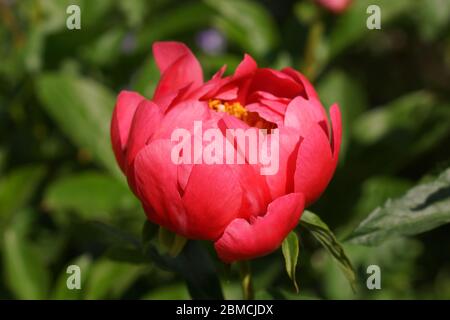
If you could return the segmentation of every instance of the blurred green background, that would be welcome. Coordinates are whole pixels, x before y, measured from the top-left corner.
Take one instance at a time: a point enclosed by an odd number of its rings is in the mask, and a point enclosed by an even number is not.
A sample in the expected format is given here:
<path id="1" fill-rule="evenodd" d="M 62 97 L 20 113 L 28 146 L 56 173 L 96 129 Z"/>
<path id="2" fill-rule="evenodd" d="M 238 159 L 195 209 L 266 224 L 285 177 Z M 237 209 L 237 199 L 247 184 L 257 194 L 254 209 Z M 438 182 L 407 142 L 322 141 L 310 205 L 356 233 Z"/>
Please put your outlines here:
<path id="1" fill-rule="evenodd" d="M 203 1 L 145 0 L 118 1 L 0 0 L 0 299 L 95 299 L 99 298 L 150 299 L 190 298 L 185 282 L 179 274 L 162 270 L 140 256 L 126 244 L 132 236 L 139 240 L 145 215 L 128 188 L 114 160 L 109 139 L 109 125 L 116 94 L 123 89 L 131 89 L 151 98 L 159 76 L 151 54 L 151 44 L 157 40 L 177 40 L 185 42 L 199 58 L 207 78 L 225 63 L 232 72 L 245 52 L 252 55 L 260 66 L 278 68 L 291 66 L 306 74 L 316 86 L 325 106 L 338 101 L 343 112 L 344 136 L 342 156 L 335 177 L 323 196 L 311 209 L 343 240 L 375 209 L 381 206 L 398 218 L 402 216 L 404 206 L 423 213 L 432 220 L 391 230 L 392 221 L 379 226 L 390 235 L 375 240 L 343 241 L 343 245 L 359 276 L 360 289 L 354 294 L 338 267 L 307 231 L 299 229 L 300 255 L 297 270 L 300 293 L 296 293 L 286 273 L 281 251 L 252 262 L 256 298 L 296 299 L 407 299 L 450 299 L 450 224 L 450 178 L 440 183 L 422 207 L 409 205 L 430 191 L 426 188 L 414 189 L 406 201 L 402 195 L 417 184 L 429 182 L 450 166 L 450 0 L 358 0 L 342 15 L 332 15 L 307 0 L 207 0 Z M 241 298 L 238 271 L 218 263 L 210 244 L 201 243 L 210 253 L 221 280 L 226 298 Z M 365 286 L 367 265 L 378 264 L 382 272 L 382 290 L 368 290 Z M 66 289 L 66 267 L 71 264 L 80 265 L 82 272 L 82 290 Z M 66 9 L 72 3 L 81 7 L 81 30 L 68 30 Z M 381 7 L 381 30 L 368 30 L 366 9 L 372 3 Z M 385 200 L 399 198 L 397 215 Z M 430 203 L 439 203 L 432 210 L 427 207 Z"/>

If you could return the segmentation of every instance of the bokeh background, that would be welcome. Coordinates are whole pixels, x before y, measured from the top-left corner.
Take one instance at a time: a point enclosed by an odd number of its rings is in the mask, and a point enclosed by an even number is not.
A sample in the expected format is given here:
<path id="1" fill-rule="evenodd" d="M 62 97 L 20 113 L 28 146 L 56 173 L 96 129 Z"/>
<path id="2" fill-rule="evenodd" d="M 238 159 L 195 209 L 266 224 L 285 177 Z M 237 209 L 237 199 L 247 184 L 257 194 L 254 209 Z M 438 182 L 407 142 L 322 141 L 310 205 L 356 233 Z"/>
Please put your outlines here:
<path id="1" fill-rule="evenodd" d="M 430 181 L 450 166 L 450 0 L 356 0 L 346 12 L 335 16 L 308 0 L 207 0 L 203 1 L 145 0 L 118 1 L 0 0 L 0 299 L 173 299 L 190 297 L 185 281 L 179 274 L 160 269 L 150 261 L 143 261 L 132 249 L 119 246 L 131 237 L 139 239 L 145 219 L 143 211 L 129 190 L 114 160 L 109 139 L 109 125 L 116 94 L 123 89 L 136 90 L 150 99 L 159 76 L 151 54 L 151 44 L 157 40 L 178 40 L 187 43 L 200 60 L 207 78 L 225 63 L 232 72 L 245 52 L 252 55 L 260 66 L 276 68 L 291 66 L 306 74 L 316 86 L 325 106 L 338 101 L 344 116 L 344 141 L 341 160 L 334 179 L 323 196 L 311 209 L 325 221 L 340 239 L 359 276 L 360 289 L 354 294 L 338 266 L 306 230 L 299 229 L 300 255 L 297 270 L 300 293 L 296 293 L 286 272 L 281 251 L 252 262 L 255 291 L 258 298 L 311 299 L 450 299 L 450 224 L 449 187 L 441 189 L 439 195 L 441 220 L 426 232 L 404 236 L 399 232 L 371 246 L 354 245 L 345 240 L 352 230 L 374 210 L 391 198 L 401 198 L 407 190 L 424 181 Z M 238 270 L 218 262 L 209 244 L 200 243 L 208 252 L 221 280 L 226 298 L 241 298 Z M 382 290 L 365 289 L 366 268 L 371 264 L 380 265 L 382 273 Z M 82 289 L 70 291 L 66 286 L 66 267 L 71 264 L 80 265 L 82 272 Z M 68 30 L 66 9 L 72 3 L 81 7 L 81 30 Z M 381 7 L 381 30 L 368 30 L 366 9 L 372 3 Z"/>

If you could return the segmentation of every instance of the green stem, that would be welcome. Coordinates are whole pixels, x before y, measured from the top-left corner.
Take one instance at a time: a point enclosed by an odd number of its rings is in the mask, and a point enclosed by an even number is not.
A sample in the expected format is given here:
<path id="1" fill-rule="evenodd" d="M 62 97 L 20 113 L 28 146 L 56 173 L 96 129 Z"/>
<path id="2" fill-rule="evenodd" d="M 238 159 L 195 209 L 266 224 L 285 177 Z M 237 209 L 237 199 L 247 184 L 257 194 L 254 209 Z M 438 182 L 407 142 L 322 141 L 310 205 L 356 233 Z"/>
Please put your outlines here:
<path id="1" fill-rule="evenodd" d="M 249 261 L 240 261 L 239 263 L 240 271 L 241 283 L 243 294 L 244 299 L 247 300 L 253 300 L 254 298 L 254 293 L 250 263 Z"/>
<path id="2" fill-rule="evenodd" d="M 320 19 L 316 19 L 312 24 L 309 29 L 307 41 L 304 56 L 303 67 L 302 69 L 305 75 L 312 81 L 316 77 L 318 72 L 320 68 L 320 57 L 318 57 L 319 53 L 319 48 L 322 36 L 324 30 L 324 26 Z"/>

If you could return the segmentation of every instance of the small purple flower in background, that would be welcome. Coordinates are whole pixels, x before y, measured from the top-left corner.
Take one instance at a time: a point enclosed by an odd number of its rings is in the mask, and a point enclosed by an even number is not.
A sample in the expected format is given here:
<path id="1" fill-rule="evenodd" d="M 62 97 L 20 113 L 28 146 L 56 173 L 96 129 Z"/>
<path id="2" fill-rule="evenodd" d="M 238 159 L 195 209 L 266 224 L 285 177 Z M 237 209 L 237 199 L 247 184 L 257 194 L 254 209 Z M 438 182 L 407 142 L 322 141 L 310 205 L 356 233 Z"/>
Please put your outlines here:
<path id="1" fill-rule="evenodd" d="M 224 52 L 226 47 L 226 40 L 224 36 L 218 30 L 210 28 L 212 29 L 207 29 L 200 32 L 196 35 L 196 42 L 199 47 L 206 53 L 212 55 L 216 55 L 220 54 Z"/>
<path id="2" fill-rule="evenodd" d="M 122 41 L 121 48 L 123 53 L 128 54 L 132 54 L 134 51 L 136 47 L 136 41 L 134 33 L 130 32 L 126 34 Z"/>

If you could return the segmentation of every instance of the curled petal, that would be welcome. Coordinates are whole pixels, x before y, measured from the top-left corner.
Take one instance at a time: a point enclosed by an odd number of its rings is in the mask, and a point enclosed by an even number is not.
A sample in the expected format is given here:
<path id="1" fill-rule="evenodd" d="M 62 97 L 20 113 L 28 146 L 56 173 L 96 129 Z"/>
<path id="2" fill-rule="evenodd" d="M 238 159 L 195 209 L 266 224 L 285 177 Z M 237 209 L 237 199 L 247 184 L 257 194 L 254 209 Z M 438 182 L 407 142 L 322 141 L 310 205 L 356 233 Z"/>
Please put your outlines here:
<path id="1" fill-rule="evenodd" d="M 126 149 L 126 164 L 125 168 L 129 183 L 134 192 L 135 191 L 134 174 L 134 160 L 139 151 L 145 146 L 152 135 L 155 132 L 162 115 L 158 106 L 152 102 L 144 99 L 137 108 L 130 128 L 129 137 Z"/>
<path id="2" fill-rule="evenodd" d="M 295 192 L 300 192 L 304 194 L 306 206 L 314 202 L 322 193 L 330 181 L 336 167 L 336 163 L 332 157 L 332 153 L 329 139 L 323 129 L 319 124 L 314 124 L 309 130 L 302 141 L 300 145 L 296 162 L 296 168 L 294 178 L 294 184 Z"/>
<path id="3" fill-rule="evenodd" d="M 326 112 L 320 103 L 316 100 L 307 100 L 300 96 L 292 100 L 288 106 L 286 110 L 284 121 L 284 125 L 298 130 L 298 131 L 301 136 L 305 136 L 309 131 L 311 127 L 317 124 L 320 124 L 328 137 L 328 122 Z"/>
<path id="4" fill-rule="evenodd" d="M 342 125 L 341 114 L 339 106 L 337 104 L 333 104 L 330 109 L 330 116 L 332 124 L 332 144 L 333 158 L 336 163 L 337 163 L 339 156 L 340 149 L 342 137 Z"/>
<path id="5" fill-rule="evenodd" d="M 250 221 L 240 218 L 233 220 L 228 226 L 223 234 L 215 243 L 215 248 L 221 260 L 227 263 L 254 258 L 268 254 L 277 249 L 288 234 L 297 224 L 303 211 L 304 205 L 304 199 L 302 194 L 298 193 L 291 193 L 275 200 L 268 205 L 267 212 L 264 216 L 257 217 Z"/>
<path id="6" fill-rule="evenodd" d="M 288 75 L 282 72 L 275 70 L 267 68 L 261 68 L 256 71 L 249 89 L 248 92 L 251 93 L 255 91 L 264 91 L 276 96 L 281 97 L 290 98 L 292 99 L 297 96 L 303 92 L 303 88 L 302 84 L 297 82 Z"/>
<path id="7" fill-rule="evenodd" d="M 288 67 L 280 71 L 291 77 L 297 82 L 301 84 L 304 88 L 306 94 L 306 98 L 310 99 L 311 98 L 319 99 L 318 95 L 312 84 L 310 82 L 305 76 L 293 68 Z"/>
<path id="8" fill-rule="evenodd" d="M 162 75 L 154 94 L 153 100 L 164 109 L 165 106 L 159 101 L 164 99 L 168 94 L 172 94 L 190 85 L 191 90 L 195 89 L 203 84 L 203 76 L 202 69 L 198 61 L 187 46 L 181 43 L 175 42 L 158 42 L 153 45 L 153 53 L 157 64 Z"/>
<path id="9" fill-rule="evenodd" d="M 136 110 L 140 102 L 145 98 L 137 93 L 129 91 L 121 91 L 118 96 L 112 118 L 110 131 L 113 150 L 118 163 L 123 172 L 125 172 L 125 157 L 124 153 L 128 139 L 131 124 Z"/>

